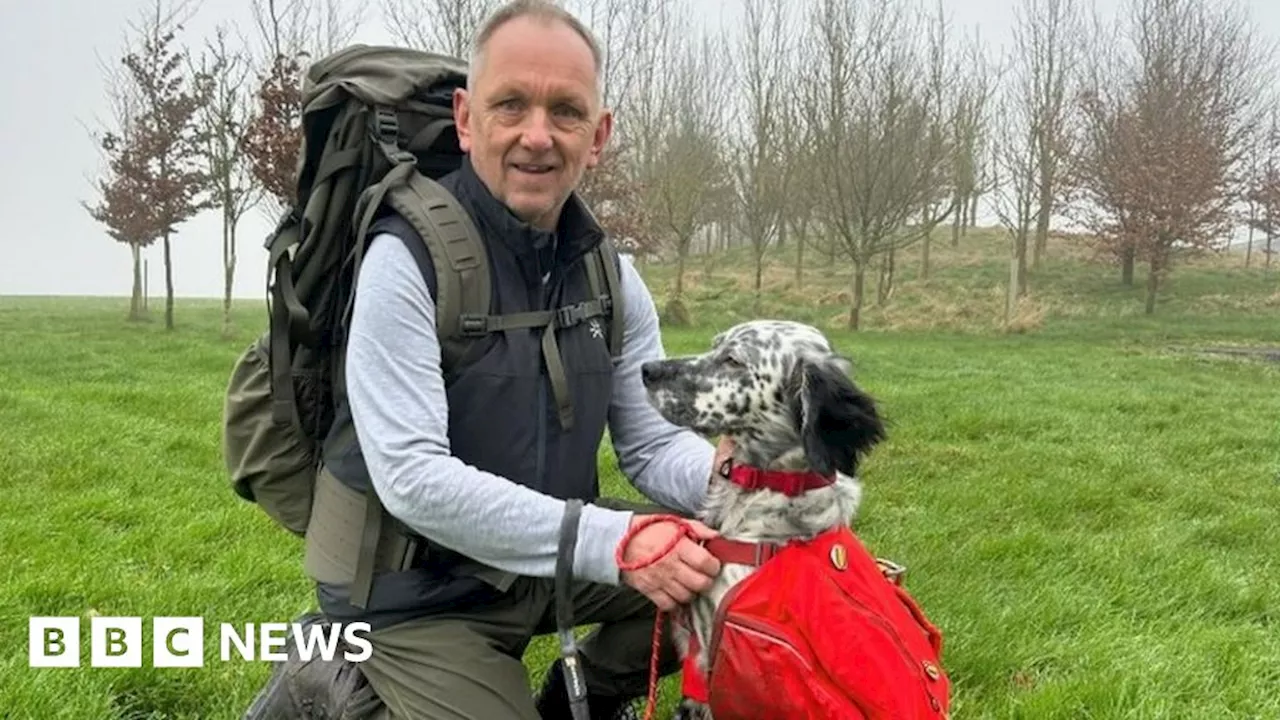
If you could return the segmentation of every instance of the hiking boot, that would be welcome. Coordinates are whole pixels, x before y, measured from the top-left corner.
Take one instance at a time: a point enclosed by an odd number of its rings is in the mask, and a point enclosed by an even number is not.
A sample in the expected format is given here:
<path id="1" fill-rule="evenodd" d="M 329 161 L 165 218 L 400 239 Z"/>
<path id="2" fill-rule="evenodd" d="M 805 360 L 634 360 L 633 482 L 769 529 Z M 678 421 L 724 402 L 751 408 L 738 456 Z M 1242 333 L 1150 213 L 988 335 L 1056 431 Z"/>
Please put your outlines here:
<path id="1" fill-rule="evenodd" d="M 308 660 L 302 660 L 292 636 L 286 641 L 287 661 L 276 663 L 266 684 L 259 692 L 243 715 L 242 720 L 296 720 L 301 717 L 319 720 L 361 720 L 375 717 L 382 709 L 382 703 L 355 663 L 347 661 L 339 655 L 327 661 L 317 655 Z M 305 626 L 327 622 L 318 614 L 308 614 L 297 620 Z"/>

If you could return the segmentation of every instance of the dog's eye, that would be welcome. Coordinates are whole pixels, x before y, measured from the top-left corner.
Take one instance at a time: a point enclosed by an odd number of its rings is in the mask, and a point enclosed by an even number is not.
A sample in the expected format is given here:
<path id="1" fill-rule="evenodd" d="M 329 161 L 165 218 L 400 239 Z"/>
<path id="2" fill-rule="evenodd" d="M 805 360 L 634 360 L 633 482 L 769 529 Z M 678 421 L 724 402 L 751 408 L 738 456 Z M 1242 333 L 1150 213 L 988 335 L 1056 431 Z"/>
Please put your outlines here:
<path id="1" fill-rule="evenodd" d="M 724 358 L 724 363 L 731 367 L 744 368 L 747 366 L 736 357 L 732 355 L 726 355 Z"/>

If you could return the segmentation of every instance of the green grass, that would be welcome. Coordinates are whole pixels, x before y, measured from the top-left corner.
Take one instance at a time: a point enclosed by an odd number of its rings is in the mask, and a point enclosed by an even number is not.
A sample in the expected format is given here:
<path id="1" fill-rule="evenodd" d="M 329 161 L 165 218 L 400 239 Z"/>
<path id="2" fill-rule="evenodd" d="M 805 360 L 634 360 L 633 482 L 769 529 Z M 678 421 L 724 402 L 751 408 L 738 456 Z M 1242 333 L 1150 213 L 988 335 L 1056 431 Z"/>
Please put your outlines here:
<path id="1" fill-rule="evenodd" d="M 1002 334 L 976 301 L 999 258 L 977 259 L 968 267 L 944 253 L 930 282 L 903 278 L 900 292 L 862 334 L 829 328 L 836 343 L 856 360 L 859 381 L 878 397 L 891 423 L 891 439 L 875 451 L 866 469 L 867 494 L 858 530 L 874 551 L 908 565 L 908 585 L 945 634 L 945 662 L 954 682 L 956 718 L 1280 718 L 1280 599 L 1277 595 L 1280 493 L 1280 365 L 1199 355 L 1185 349 L 1207 344 L 1280 344 L 1271 278 L 1209 265 L 1180 272 L 1156 316 L 1142 317 L 1140 286 L 1131 292 L 1084 264 L 1045 272 L 1038 298 L 1059 308 L 1023 334 Z M 219 662 L 216 642 L 206 642 L 207 667 L 189 670 L 28 669 L 27 618 L 33 615 L 202 615 L 209 624 L 290 620 L 313 606 L 312 590 L 301 570 L 301 545 L 232 494 L 224 479 L 219 451 L 222 392 L 230 365 L 263 321 L 257 305 L 241 304 L 234 338 L 218 337 L 219 309 L 214 301 L 178 301 L 176 331 L 165 333 L 161 322 L 126 323 L 127 300 L 2 298 L 0 307 L 0 485 L 5 509 L 0 518 L 0 711 L 5 718 L 237 718 L 265 679 L 267 663 Z M 666 331 L 668 353 L 700 351 L 714 331 L 750 312 L 739 260 L 732 259 L 711 276 L 724 278 L 719 299 L 705 283 L 691 291 L 696 327 Z M 968 318 L 933 328 L 901 319 L 941 292 Z M 801 303 L 780 288 L 766 313 L 809 318 L 836 317 L 842 309 Z M 531 647 L 527 661 L 535 684 L 555 651 L 548 637 Z M 605 447 L 600 454 L 610 492 L 631 496 Z M 671 270 L 652 266 L 645 272 L 660 294 Z"/>

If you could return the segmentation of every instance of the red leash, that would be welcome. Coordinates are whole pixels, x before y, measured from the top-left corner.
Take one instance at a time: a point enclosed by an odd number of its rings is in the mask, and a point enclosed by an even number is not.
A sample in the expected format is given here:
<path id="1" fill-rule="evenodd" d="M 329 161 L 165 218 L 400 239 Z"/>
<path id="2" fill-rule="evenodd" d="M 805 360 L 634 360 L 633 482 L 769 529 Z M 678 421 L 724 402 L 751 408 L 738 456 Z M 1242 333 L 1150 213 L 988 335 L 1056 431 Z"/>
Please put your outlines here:
<path id="1" fill-rule="evenodd" d="M 644 517 L 630 529 L 619 544 L 614 557 L 621 571 L 635 571 L 656 563 L 671 553 L 682 539 L 686 537 L 693 539 L 697 537 L 691 526 L 682 518 L 672 515 L 650 515 Z M 624 562 L 625 551 L 637 532 L 659 522 L 673 522 L 681 529 L 664 548 L 653 556 L 631 563 Z M 650 675 L 646 709 L 644 720 L 652 720 L 655 711 L 662 626 L 665 612 L 658 609 L 655 619 L 650 666 Z"/>

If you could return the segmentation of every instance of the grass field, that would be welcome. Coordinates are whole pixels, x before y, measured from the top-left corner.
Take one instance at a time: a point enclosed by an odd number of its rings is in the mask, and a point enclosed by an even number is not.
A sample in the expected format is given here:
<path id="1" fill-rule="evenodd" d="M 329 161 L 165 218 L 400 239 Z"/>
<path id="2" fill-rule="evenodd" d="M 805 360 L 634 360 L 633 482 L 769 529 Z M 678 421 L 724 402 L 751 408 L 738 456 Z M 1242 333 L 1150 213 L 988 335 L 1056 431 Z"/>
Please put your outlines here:
<path id="1" fill-rule="evenodd" d="M 936 276 L 925 282 L 904 274 L 890 307 L 870 314 L 869 331 L 855 334 L 834 329 L 841 307 L 798 297 L 785 268 L 772 268 L 766 313 L 819 320 L 857 364 L 859 381 L 879 398 L 891 422 L 891 439 L 875 452 L 866 469 L 867 498 L 857 529 L 874 551 L 908 565 L 908 585 L 945 634 L 945 662 L 955 684 L 955 718 L 1280 718 L 1280 522 L 1280 364 L 1193 352 L 1205 345 L 1280 345 L 1280 318 L 1274 278 L 1211 264 L 1176 274 L 1156 316 L 1141 317 L 1141 281 L 1131 291 L 1086 265 L 1054 264 L 1037 289 L 1044 316 L 1019 335 L 996 330 L 1001 260 L 940 251 Z M 266 663 L 218 662 L 216 642 L 208 642 L 204 669 L 31 669 L 27 667 L 27 617 L 34 615 L 201 615 L 208 625 L 289 620 L 312 607 L 312 592 L 300 568 L 301 546 L 229 491 L 219 457 L 222 392 L 231 362 L 262 324 L 260 307 L 240 304 L 234 337 L 221 339 L 216 301 L 179 301 L 176 331 L 166 334 L 162 322 L 126 324 L 127 300 L 0 298 L 0 560 L 0 718 L 237 718 L 269 673 Z M 668 353 L 698 351 L 713 331 L 748 313 L 742 264 L 733 260 L 703 281 L 696 265 L 690 297 L 697 326 L 666 331 Z M 534 684 L 555 650 L 547 639 L 531 648 L 528 659 Z M 606 446 L 600 454 L 612 492 L 627 495 Z M 645 271 L 656 288 L 666 288 L 671 270 L 655 266 Z M 830 275 L 822 292 L 838 293 L 843 279 Z M 923 322 L 947 312 L 954 322 Z"/>

